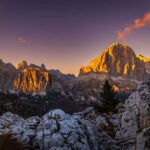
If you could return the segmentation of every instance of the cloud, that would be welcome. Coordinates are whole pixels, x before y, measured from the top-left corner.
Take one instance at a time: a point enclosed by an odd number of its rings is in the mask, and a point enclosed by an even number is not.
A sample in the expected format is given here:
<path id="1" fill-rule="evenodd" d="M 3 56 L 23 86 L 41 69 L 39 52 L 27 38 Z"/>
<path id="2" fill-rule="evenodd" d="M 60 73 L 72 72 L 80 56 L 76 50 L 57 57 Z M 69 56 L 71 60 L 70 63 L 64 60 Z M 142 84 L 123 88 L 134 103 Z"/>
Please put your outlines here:
<path id="1" fill-rule="evenodd" d="M 27 42 L 27 40 L 23 37 L 18 37 L 17 40 L 18 43 L 22 44 L 26 44 Z"/>
<path id="2" fill-rule="evenodd" d="M 117 33 L 118 39 L 122 41 L 123 40 L 125 40 L 127 36 L 135 30 L 143 28 L 149 25 L 150 25 L 150 12 L 147 12 L 142 19 L 140 18 L 136 18 L 131 25 L 124 27 L 125 28 L 121 31 L 118 31 Z"/>

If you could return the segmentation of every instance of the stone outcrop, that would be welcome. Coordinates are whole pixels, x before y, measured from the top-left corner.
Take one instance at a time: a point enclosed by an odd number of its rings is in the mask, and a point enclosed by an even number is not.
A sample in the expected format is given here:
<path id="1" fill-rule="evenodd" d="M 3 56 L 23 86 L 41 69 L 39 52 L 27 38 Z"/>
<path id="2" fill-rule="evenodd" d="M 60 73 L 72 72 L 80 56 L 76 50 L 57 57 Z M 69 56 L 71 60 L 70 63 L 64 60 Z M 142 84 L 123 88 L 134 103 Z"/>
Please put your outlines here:
<path id="1" fill-rule="evenodd" d="M 18 140 L 24 144 L 27 149 L 48 150 L 57 150 L 55 149 L 64 150 L 78 149 L 87 150 L 107 150 L 105 149 L 114 150 L 119 150 L 120 148 L 117 144 L 115 140 L 111 137 L 104 131 L 101 129 L 97 129 L 94 124 L 91 124 L 89 120 L 82 119 L 81 115 L 71 115 L 67 114 L 61 110 L 57 109 L 51 111 L 45 115 L 41 118 L 37 117 L 32 117 L 25 120 L 17 115 L 8 112 L 4 114 L 0 117 L 0 134 L 3 134 L 10 133 L 14 136 L 18 138 Z"/>
<path id="2" fill-rule="evenodd" d="M 103 53 L 93 60 L 86 66 L 81 68 L 80 71 L 80 75 L 83 75 L 91 72 L 102 73 L 108 74 L 112 76 L 121 76 L 126 78 L 139 80 L 143 81 L 145 78 L 147 76 L 145 67 L 144 62 L 137 58 L 136 55 L 133 50 L 129 46 L 118 43 L 114 43 L 105 50 L 104 51 Z"/>
<path id="3" fill-rule="evenodd" d="M 116 138 L 121 145 L 123 150 L 129 149 L 128 150 L 132 149 L 141 150 L 149 150 L 150 148 L 150 80 L 148 80 L 144 82 L 138 87 L 138 90 L 129 97 L 130 98 L 126 100 L 125 105 L 125 112 L 122 113 L 122 117 L 120 121 L 122 123 L 121 124 L 116 134 Z"/>

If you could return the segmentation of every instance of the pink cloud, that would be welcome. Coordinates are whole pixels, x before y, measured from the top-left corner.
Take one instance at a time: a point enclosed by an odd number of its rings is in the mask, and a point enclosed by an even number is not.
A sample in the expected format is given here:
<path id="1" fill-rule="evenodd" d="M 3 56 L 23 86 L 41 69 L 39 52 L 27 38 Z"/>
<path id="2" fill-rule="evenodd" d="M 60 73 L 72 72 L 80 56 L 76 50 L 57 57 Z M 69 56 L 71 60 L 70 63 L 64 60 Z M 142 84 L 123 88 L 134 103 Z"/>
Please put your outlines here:
<path id="1" fill-rule="evenodd" d="M 125 27 L 122 31 L 118 31 L 117 34 L 119 40 L 121 40 L 121 41 L 126 39 L 127 35 L 128 35 L 133 32 L 133 31 L 138 29 L 143 28 L 146 26 L 150 25 L 150 12 L 149 12 L 147 13 L 146 13 L 142 19 L 138 18 L 135 19 L 131 25 Z"/>
<path id="2" fill-rule="evenodd" d="M 143 21 L 144 22 L 146 23 L 144 24 L 150 24 L 150 12 L 146 14 L 145 15 Z"/>
<path id="3" fill-rule="evenodd" d="M 18 37 L 17 40 L 18 43 L 23 44 L 27 43 L 27 40 L 23 37 Z"/>
<path id="4" fill-rule="evenodd" d="M 135 19 L 134 24 L 135 29 L 143 28 L 145 25 L 145 24 L 142 19 Z"/>

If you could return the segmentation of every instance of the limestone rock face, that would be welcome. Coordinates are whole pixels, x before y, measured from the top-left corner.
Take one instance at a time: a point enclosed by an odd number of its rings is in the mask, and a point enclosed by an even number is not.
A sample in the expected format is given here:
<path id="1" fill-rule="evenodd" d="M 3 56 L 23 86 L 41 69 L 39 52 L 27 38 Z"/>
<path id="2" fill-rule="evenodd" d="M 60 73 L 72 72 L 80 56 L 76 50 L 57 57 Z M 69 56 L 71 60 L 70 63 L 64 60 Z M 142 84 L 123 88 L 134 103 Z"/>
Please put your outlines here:
<path id="1" fill-rule="evenodd" d="M 49 76 L 47 72 L 44 72 L 37 68 L 36 69 L 32 68 L 26 68 L 28 69 L 24 69 L 23 72 L 20 72 L 17 77 L 14 81 L 14 86 L 16 90 L 23 92 L 37 92 L 46 91 L 47 87 L 49 83 Z"/>
<path id="2" fill-rule="evenodd" d="M 122 113 L 121 125 L 119 129 L 116 134 L 116 139 L 121 143 L 122 147 L 123 150 L 129 149 L 146 150 L 150 149 L 150 80 L 147 80 L 140 85 L 137 91 L 130 96 L 128 100 L 126 100 L 125 105 L 125 112 Z"/>
<path id="3" fill-rule="evenodd" d="M 81 68 L 80 71 L 80 75 L 83 75 L 89 73 L 89 72 L 104 73 L 114 76 L 120 76 L 132 79 L 140 80 L 144 80 L 144 79 L 146 75 L 146 71 L 144 63 L 137 58 L 134 52 L 129 46 L 118 43 L 114 43 L 109 47 L 100 55 L 95 59 L 90 62 L 87 66 Z"/>
<path id="4" fill-rule="evenodd" d="M 55 75 L 49 73 L 44 64 L 43 64 L 40 66 L 33 64 L 28 65 L 26 61 L 24 61 L 20 62 L 16 68 L 11 64 L 9 63 L 4 63 L 1 59 L 0 61 L 0 90 L 7 92 L 21 92 L 29 94 L 38 93 L 44 92 L 45 93 L 52 90 L 57 91 L 61 93 L 64 93 L 63 85 L 60 78 L 59 78 Z M 64 75 L 63 75 L 64 77 L 66 76 Z"/>
<path id="5" fill-rule="evenodd" d="M 140 60 L 144 62 L 146 70 L 147 73 L 150 74 L 150 58 L 147 58 L 141 55 L 137 55 L 137 56 Z"/>
<path id="6" fill-rule="evenodd" d="M 4 63 L 2 59 L 0 59 L 0 69 L 4 71 L 15 71 L 17 69 L 10 63 Z"/>
<path id="7" fill-rule="evenodd" d="M 13 85 L 12 81 L 16 78 L 17 74 L 16 68 L 10 63 L 4 63 L 1 59 L 0 62 L 0 89 L 5 91 L 9 90 L 13 88 Z"/>
<path id="8" fill-rule="evenodd" d="M 32 117 L 25 120 L 18 116 L 10 113 L 9 112 L 4 114 L 0 117 L 0 134 L 11 133 L 16 137 L 25 145 L 27 149 L 50 150 L 57 150 L 55 149 L 64 150 L 78 149 L 87 150 L 107 150 L 105 149 L 114 150 L 118 150 L 120 149 L 115 140 L 111 137 L 104 131 L 103 130 L 99 130 L 92 124 L 87 120 L 83 119 L 78 115 L 71 115 L 67 114 L 61 110 L 57 109 L 56 110 L 52 110 L 45 115 L 41 118 L 37 117 Z"/>
<path id="9" fill-rule="evenodd" d="M 14 86 L 13 87 L 13 82 L 11 81 L 14 81 L 17 75 L 17 72 L 13 71 L 4 71 L 0 69 L 0 88 L 3 92 L 4 91 L 12 90 Z"/>
<path id="10" fill-rule="evenodd" d="M 62 85 L 60 80 L 52 74 L 49 73 L 44 64 L 43 64 L 40 66 L 33 64 L 28 65 L 26 61 L 22 61 L 22 62 L 18 64 L 18 68 L 17 66 L 18 72 L 16 77 L 13 81 L 12 79 L 13 89 L 16 91 L 26 93 L 38 93 L 50 91 L 52 90 L 62 92 L 63 90 L 63 85 Z"/>

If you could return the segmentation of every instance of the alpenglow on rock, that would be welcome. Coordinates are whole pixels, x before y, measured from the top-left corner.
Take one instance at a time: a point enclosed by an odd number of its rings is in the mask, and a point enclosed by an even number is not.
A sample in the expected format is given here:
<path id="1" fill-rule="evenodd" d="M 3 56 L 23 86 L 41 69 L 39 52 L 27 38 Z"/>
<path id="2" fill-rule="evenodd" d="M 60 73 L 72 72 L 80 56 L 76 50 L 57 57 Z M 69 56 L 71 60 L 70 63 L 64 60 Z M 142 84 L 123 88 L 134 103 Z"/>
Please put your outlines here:
<path id="1" fill-rule="evenodd" d="M 28 66 L 27 62 L 24 60 L 22 61 L 18 64 L 16 68 L 19 70 L 23 70 L 27 68 Z"/>
<path id="2" fill-rule="evenodd" d="M 32 67 L 25 69 L 24 68 L 23 72 L 18 73 L 17 77 L 14 81 L 14 86 L 17 91 L 26 92 L 37 92 L 46 91 L 48 87 L 49 83 L 49 76 L 48 72 L 45 72 L 43 71 L 39 68 L 30 68 Z"/>
<path id="3" fill-rule="evenodd" d="M 150 58 L 147 58 L 141 55 L 137 55 L 137 56 L 140 60 L 144 62 L 146 70 L 147 73 L 150 74 Z"/>
<path id="4" fill-rule="evenodd" d="M 127 78 L 139 80 L 144 80 L 146 76 L 147 76 L 145 67 L 144 62 L 139 59 L 134 52 L 129 46 L 118 43 L 114 43 L 105 50 L 104 51 L 103 53 L 93 60 L 86 66 L 81 68 L 80 71 L 80 75 L 83 75 L 92 72 L 100 73 L 104 73 L 108 74 L 112 76 L 121 76 Z"/>
<path id="5" fill-rule="evenodd" d="M 1 63 L 0 66 L 1 67 L 0 72 L 0 89 L 4 90 L 9 91 L 21 92 L 30 94 L 33 93 L 48 92 L 46 91 L 50 92 L 51 90 L 63 92 L 63 87 L 60 80 L 55 76 L 54 75 L 49 73 L 44 64 L 40 64 L 42 65 L 40 66 L 34 64 L 30 64 L 28 65 L 26 61 L 21 61 L 16 68 L 14 66 L 14 69 L 10 70 L 10 64 Z M 7 67 L 9 64 L 9 68 Z"/>

